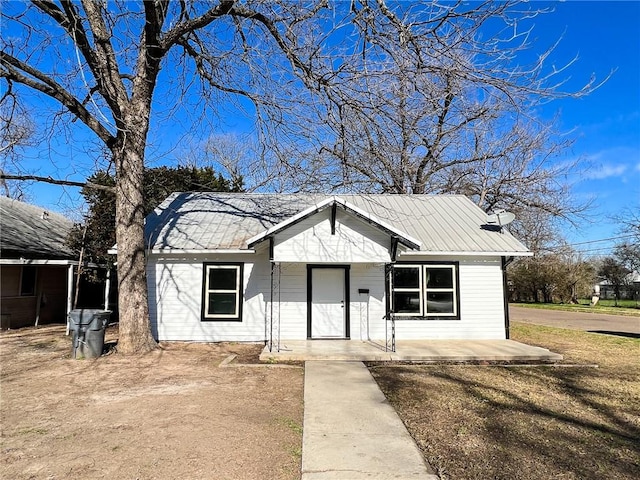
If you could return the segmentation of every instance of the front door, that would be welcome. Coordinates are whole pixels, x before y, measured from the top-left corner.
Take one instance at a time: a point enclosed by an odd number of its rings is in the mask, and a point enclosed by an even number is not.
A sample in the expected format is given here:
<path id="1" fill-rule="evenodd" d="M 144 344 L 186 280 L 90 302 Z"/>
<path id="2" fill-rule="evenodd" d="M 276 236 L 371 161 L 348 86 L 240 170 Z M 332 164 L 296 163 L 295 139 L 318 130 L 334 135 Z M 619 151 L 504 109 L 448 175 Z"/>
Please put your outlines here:
<path id="1" fill-rule="evenodd" d="M 310 316 L 310 337 L 315 339 L 348 338 L 348 333 L 347 323 L 348 319 L 348 304 L 346 280 L 349 270 L 343 267 L 332 268 L 310 267 L 310 284 L 311 292 L 309 304 Z"/>

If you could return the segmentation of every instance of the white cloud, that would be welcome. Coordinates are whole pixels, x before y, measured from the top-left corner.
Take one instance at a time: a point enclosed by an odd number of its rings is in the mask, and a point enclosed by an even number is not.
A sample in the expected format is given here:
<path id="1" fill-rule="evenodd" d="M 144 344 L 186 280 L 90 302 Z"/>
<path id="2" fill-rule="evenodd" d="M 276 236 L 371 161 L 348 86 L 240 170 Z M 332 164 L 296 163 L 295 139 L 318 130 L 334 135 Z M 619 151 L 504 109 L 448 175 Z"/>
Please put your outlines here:
<path id="1" fill-rule="evenodd" d="M 623 175 L 627 171 L 628 165 L 622 164 L 617 165 L 607 164 L 603 164 L 601 165 L 593 167 L 586 172 L 585 177 L 589 179 L 603 179 L 613 177 L 618 177 Z"/>

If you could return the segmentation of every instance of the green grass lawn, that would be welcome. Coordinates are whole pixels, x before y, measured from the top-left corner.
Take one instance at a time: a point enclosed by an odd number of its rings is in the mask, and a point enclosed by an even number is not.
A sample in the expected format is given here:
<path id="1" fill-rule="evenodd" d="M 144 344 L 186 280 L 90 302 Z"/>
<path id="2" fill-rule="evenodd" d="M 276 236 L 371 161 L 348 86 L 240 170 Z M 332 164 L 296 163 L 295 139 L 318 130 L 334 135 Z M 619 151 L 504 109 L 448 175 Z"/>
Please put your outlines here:
<path id="1" fill-rule="evenodd" d="M 510 303 L 510 305 L 520 307 L 568 311 L 624 315 L 640 315 L 640 304 L 633 300 L 618 300 L 618 307 L 614 306 L 614 300 L 600 300 L 596 306 L 590 306 L 590 300 L 583 299 L 577 304 L 560 304 L 538 303 Z"/>
<path id="2" fill-rule="evenodd" d="M 613 479 L 637 479 L 640 471 L 640 378 L 639 372 L 640 340 L 518 323 L 513 322 L 512 333 L 513 340 L 548 348 L 565 356 L 563 363 L 573 366 L 529 366 L 525 367 L 440 365 L 372 366 L 371 371 L 383 391 L 402 419 L 424 454 L 426 460 L 443 479 L 519 479 L 523 480 L 558 479 L 590 480 Z"/>

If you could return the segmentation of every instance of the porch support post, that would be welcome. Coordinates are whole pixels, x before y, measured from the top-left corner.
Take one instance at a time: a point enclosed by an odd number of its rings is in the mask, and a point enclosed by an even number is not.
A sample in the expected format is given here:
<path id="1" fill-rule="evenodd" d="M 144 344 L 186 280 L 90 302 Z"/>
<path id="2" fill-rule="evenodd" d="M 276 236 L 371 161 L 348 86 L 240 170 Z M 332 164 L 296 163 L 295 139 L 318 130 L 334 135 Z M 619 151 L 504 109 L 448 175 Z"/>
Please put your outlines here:
<path id="1" fill-rule="evenodd" d="M 393 264 L 387 264 L 385 267 L 385 282 L 386 304 L 386 313 L 384 319 L 385 325 L 385 350 L 394 352 L 396 351 L 395 322 L 395 316 L 391 307 L 391 297 L 392 293 L 391 284 L 393 272 Z M 389 322 L 391 331 L 389 336 Z"/>
<path id="2" fill-rule="evenodd" d="M 336 227 L 335 229 L 336 223 L 337 205 L 338 204 L 334 201 L 331 208 L 331 235 L 335 235 Z"/>
<path id="3" fill-rule="evenodd" d="M 273 325 L 274 303 L 274 271 L 275 265 L 272 260 L 270 263 L 270 301 L 268 330 L 268 347 L 270 352 L 273 351 Z M 270 238 L 270 248 L 272 244 L 272 242 Z"/>
<path id="4" fill-rule="evenodd" d="M 67 280 L 67 305 L 66 312 L 67 316 L 66 329 L 66 335 L 69 335 L 70 329 L 70 325 L 69 314 L 72 309 L 73 295 L 73 290 L 74 282 L 73 284 L 74 270 L 74 265 L 70 264 L 68 267 Z"/>
<path id="5" fill-rule="evenodd" d="M 275 290 L 274 273 L 275 266 L 274 257 L 274 240 L 272 236 L 268 237 L 269 245 L 270 276 L 270 292 L 269 311 L 268 315 L 269 319 L 265 326 L 265 335 L 267 339 L 269 352 L 273 352 L 273 328 L 274 306 L 274 288 Z"/>
<path id="6" fill-rule="evenodd" d="M 274 262 L 276 270 L 275 275 L 276 273 L 277 295 L 276 299 L 277 305 L 276 313 L 277 325 L 277 336 L 276 351 L 280 353 L 281 325 L 280 293 L 281 271 L 281 264 Z"/>
<path id="7" fill-rule="evenodd" d="M 396 236 L 392 236 L 391 239 L 391 253 L 390 251 L 391 257 L 391 262 L 395 264 L 397 257 L 397 253 L 399 238 Z"/>
<path id="8" fill-rule="evenodd" d="M 36 307 L 35 326 L 37 327 L 39 324 L 41 310 L 41 306 L 43 294 L 43 290 L 41 270 L 42 269 L 38 268 L 36 276 L 37 281 L 36 284 Z"/>

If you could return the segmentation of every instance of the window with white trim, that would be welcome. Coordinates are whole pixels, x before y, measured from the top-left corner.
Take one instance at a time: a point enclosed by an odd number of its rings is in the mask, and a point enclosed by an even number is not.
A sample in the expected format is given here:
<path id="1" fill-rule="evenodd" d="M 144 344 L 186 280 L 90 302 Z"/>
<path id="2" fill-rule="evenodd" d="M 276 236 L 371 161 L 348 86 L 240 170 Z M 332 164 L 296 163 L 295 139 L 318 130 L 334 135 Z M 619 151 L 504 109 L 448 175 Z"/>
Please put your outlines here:
<path id="1" fill-rule="evenodd" d="M 444 263 L 440 264 L 395 264 L 392 269 L 390 290 L 391 294 L 391 311 L 399 316 L 406 317 L 441 318 L 459 319 L 458 268 L 458 263 Z"/>
<path id="2" fill-rule="evenodd" d="M 422 272 L 420 266 L 411 265 L 403 266 L 397 265 L 393 267 L 392 278 L 393 289 L 392 298 L 393 312 L 408 316 L 422 316 L 422 307 L 423 302 L 422 287 Z"/>
<path id="3" fill-rule="evenodd" d="M 204 263 L 203 268 L 204 272 L 203 285 L 202 321 L 241 321 L 242 302 L 243 264 Z"/>

